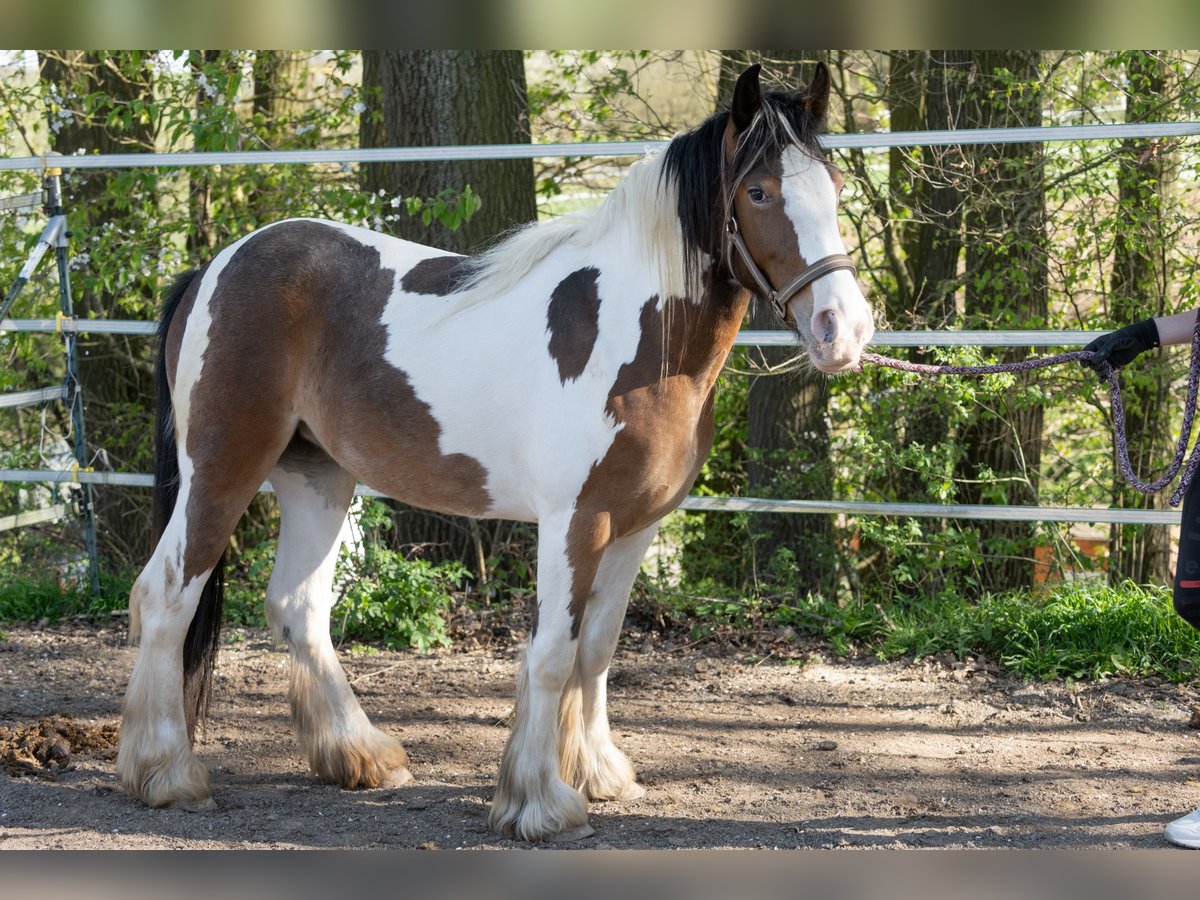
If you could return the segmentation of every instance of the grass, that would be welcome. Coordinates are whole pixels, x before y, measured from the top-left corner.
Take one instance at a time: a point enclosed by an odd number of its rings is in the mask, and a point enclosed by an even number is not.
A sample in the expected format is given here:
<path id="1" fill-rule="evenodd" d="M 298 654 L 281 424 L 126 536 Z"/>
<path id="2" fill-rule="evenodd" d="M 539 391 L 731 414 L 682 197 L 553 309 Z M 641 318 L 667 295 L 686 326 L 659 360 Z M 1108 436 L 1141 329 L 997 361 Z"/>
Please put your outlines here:
<path id="1" fill-rule="evenodd" d="M 817 598 L 779 609 L 778 615 L 798 629 L 827 639 L 836 651 L 844 653 L 857 646 L 885 659 L 907 656 L 921 657 L 948 652 L 960 657 L 972 653 L 987 653 L 1008 671 L 1037 679 L 1098 679 L 1116 675 L 1143 676 L 1154 675 L 1177 682 L 1200 677 L 1200 634 L 1174 612 L 1169 589 L 1128 583 L 1113 587 L 1077 584 L 1061 585 L 1032 597 L 1027 591 L 985 596 L 976 603 L 961 597 L 938 598 L 921 603 L 840 606 Z"/>
<path id="2" fill-rule="evenodd" d="M 102 574 L 100 595 L 93 595 L 87 582 L 76 581 L 60 582 L 57 576 L 28 573 L 8 575 L 0 581 L 0 622 L 56 622 L 65 618 L 80 617 L 106 622 L 113 613 L 127 608 L 129 590 L 132 584 L 132 576 L 123 574 Z"/>
<path id="3" fill-rule="evenodd" d="M 865 651 L 885 660 L 950 653 L 958 657 L 985 652 L 1007 671 L 1035 679 L 1100 679 L 1112 676 L 1159 676 L 1179 683 L 1200 677 L 1200 634 L 1174 612 L 1169 589 L 1128 583 L 1112 587 L 1081 583 L 1058 585 L 1033 596 L 1024 591 L 985 596 L 976 601 L 960 596 L 843 605 L 815 596 L 783 603 L 776 598 L 715 598 L 711 584 L 703 597 L 656 589 L 642 581 L 633 615 L 649 613 L 700 632 L 718 629 L 733 634 L 787 626 L 827 643 L 839 655 Z M 99 598 L 79 583 L 60 584 L 55 578 L 26 573 L 0 579 L 0 623 L 56 621 L 73 616 L 108 622 L 113 612 L 125 609 L 132 575 L 104 575 Z M 266 568 L 255 558 L 247 565 L 231 568 L 229 624 L 259 625 Z M 361 639 L 394 639 L 395 617 L 405 611 L 380 602 L 372 593 L 370 608 L 380 607 L 375 619 L 363 619 Z M 426 593 L 450 589 L 420 570 L 421 608 L 430 605 Z M 415 593 L 405 581 L 405 595 Z"/>

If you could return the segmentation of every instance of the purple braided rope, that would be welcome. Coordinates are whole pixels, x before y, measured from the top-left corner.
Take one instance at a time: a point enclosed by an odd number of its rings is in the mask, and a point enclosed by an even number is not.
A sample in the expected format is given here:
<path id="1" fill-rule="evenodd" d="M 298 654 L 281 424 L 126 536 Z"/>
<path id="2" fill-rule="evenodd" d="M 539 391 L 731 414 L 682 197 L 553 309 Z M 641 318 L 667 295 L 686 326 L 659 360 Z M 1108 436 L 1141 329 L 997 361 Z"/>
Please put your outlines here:
<path id="1" fill-rule="evenodd" d="M 1144 482 L 1135 474 L 1130 460 L 1126 433 L 1125 414 L 1116 370 L 1105 361 L 1102 374 L 1109 386 L 1119 468 L 1128 484 L 1142 494 L 1155 494 L 1172 482 L 1182 467 L 1192 430 L 1200 378 L 1200 316 L 1192 337 L 1191 362 L 1183 421 L 1174 460 L 1160 477 L 1149 483 Z M 955 365 L 931 365 L 909 362 L 866 352 L 861 357 L 864 361 L 890 368 L 919 374 L 973 376 L 1040 369 L 1075 361 L 1088 362 L 1096 355 L 1084 349 L 1042 358 L 1033 358 L 1017 362 L 967 366 Z M 1169 497 L 1169 506 L 1178 507 L 1200 464 L 1200 441 L 1183 470 L 1179 484 Z"/>

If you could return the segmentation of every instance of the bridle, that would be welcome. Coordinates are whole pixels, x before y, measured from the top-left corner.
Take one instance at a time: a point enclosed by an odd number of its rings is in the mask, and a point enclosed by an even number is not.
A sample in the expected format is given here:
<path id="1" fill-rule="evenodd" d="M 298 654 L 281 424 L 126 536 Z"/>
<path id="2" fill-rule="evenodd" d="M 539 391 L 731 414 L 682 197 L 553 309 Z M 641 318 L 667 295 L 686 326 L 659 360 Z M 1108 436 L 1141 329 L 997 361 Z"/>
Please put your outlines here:
<path id="1" fill-rule="evenodd" d="M 736 251 L 755 283 L 757 293 L 769 302 L 786 326 L 791 324 L 787 306 L 788 301 L 803 288 L 831 272 L 843 269 L 856 273 L 856 267 L 852 259 L 846 254 L 830 254 L 807 266 L 780 289 L 773 289 L 765 274 L 752 257 L 741 235 L 735 216 L 731 213 L 724 228 L 722 253 L 726 264 L 732 272 L 732 249 Z"/>

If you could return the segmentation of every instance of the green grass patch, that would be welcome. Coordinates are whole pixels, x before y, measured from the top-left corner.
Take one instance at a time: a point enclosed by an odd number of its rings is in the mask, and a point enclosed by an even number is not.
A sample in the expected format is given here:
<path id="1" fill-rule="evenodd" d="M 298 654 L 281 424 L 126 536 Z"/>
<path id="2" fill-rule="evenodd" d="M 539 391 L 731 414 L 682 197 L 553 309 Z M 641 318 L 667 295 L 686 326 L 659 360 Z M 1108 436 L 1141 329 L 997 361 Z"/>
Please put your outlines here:
<path id="1" fill-rule="evenodd" d="M 64 618 L 81 616 L 98 621 L 108 621 L 113 613 L 126 609 L 133 576 L 127 573 L 115 574 L 101 573 L 100 595 L 94 595 L 86 581 L 70 581 L 63 584 L 54 574 L 15 573 L 0 580 L 0 621 L 12 623 L 20 622 L 59 621 Z"/>
<path id="2" fill-rule="evenodd" d="M 422 559 L 407 559 L 400 553 L 368 544 L 360 558 L 343 551 L 338 563 L 336 587 L 340 595 L 332 611 L 331 631 L 335 642 L 379 642 L 392 649 L 414 648 L 423 651 L 451 644 L 446 632 L 446 618 L 454 601 L 454 592 L 459 590 L 470 574 L 458 563 L 435 565 Z M 265 627 L 265 595 L 274 561 L 275 541 L 244 549 L 227 572 L 224 623 L 252 627 Z"/>
<path id="3" fill-rule="evenodd" d="M 986 596 L 976 601 L 950 594 L 888 603 L 839 603 L 816 596 L 781 602 L 778 595 L 724 596 L 714 583 L 704 583 L 691 592 L 657 588 L 643 579 L 633 601 L 633 614 L 672 628 L 687 628 L 696 634 L 750 635 L 786 626 L 824 641 L 837 654 L 868 653 L 881 659 L 986 653 L 1009 672 L 1035 679 L 1099 679 L 1112 676 L 1159 676 L 1179 683 L 1200 677 L 1200 634 L 1174 612 L 1169 588 L 1126 584 L 1113 587 L 1083 583 L 1058 585 L 1031 596 L 1025 591 Z M 436 566 L 376 547 L 359 559 L 344 556 L 338 567 L 341 596 L 331 624 L 335 639 L 423 649 L 448 645 L 444 619 L 468 575 L 460 565 Z M 17 573 L 0 580 L 0 623 L 55 621 L 74 616 L 103 622 L 126 607 L 133 574 L 103 575 L 101 595 L 93 596 L 87 585 L 32 573 Z M 265 590 L 272 560 L 269 547 L 251 549 L 230 569 L 226 607 L 226 624 L 262 626 Z"/>
<path id="4" fill-rule="evenodd" d="M 1200 634 L 1174 612 L 1169 588 L 1126 584 L 1113 587 L 1082 584 L 1060 585 L 1033 596 L 1025 591 L 986 596 L 976 603 L 964 598 L 944 596 L 922 602 L 909 601 L 885 606 L 869 604 L 841 606 L 815 597 L 776 610 L 776 617 L 807 633 L 828 639 L 834 650 L 842 654 L 857 646 L 885 659 L 907 656 L 921 657 L 948 652 L 960 657 L 970 653 L 988 653 L 1005 669 L 1035 679 L 1097 679 L 1117 675 L 1139 676 L 1154 675 L 1177 681 L 1188 681 L 1200 675 Z"/>
<path id="5" fill-rule="evenodd" d="M 1200 634 L 1174 612 L 1170 589 L 1126 583 L 1114 587 L 1084 583 L 1056 585 L 1033 595 L 1026 591 L 984 596 L 978 601 L 948 593 L 926 598 L 843 604 L 814 595 L 797 600 L 766 591 L 759 595 L 731 594 L 709 579 L 685 589 L 663 588 L 644 578 L 635 597 L 632 615 L 650 619 L 656 627 L 689 629 L 694 637 L 748 635 L 774 632 L 784 626 L 824 642 L 839 656 L 866 653 L 881 659 L 918 658 L 948 653 L 960 657 L 986 653 L 1007 671 L 1035 679 L 1100 679 L 1112 676 L 1160 676 L 1180 683 L 1200 677 Z"/>

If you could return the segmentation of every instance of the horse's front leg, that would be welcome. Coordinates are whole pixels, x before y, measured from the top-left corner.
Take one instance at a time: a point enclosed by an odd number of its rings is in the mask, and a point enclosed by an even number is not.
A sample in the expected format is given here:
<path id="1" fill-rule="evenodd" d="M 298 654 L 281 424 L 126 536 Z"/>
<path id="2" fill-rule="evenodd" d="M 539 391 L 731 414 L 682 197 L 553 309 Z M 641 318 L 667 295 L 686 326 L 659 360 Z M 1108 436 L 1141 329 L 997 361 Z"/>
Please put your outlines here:
<path id="1" fill-rule="evenodd" d="M 581 584 L 585 603 L 600 556 L 599 550 L 569 540 L 567 520 L 543 521 L 539 523 L 537 591 L 537 614 L 519 680 L 512 729 L 502 759 L 489 821 L 493 831 L 525 840 L 572 840 L 590 836 L 585 799 L 562 779 L 560 772 L 558 726 L 560 699 L 576 664 L 577 646 L 575 616 L 581 609 L 572 610 L 573 587 Z"/>
<path id="2" fill-rule="evenodd" d="M 636 781 L 636 774 L 627 757 L 612 742 L 607 711 L 606 686 L 609 668 L 617 643 L 632 587 L 647 549 L 657 531 L 656 524 L 617 540 L 604 551 L 582 621 L 575 670 L 564 693 L 560 715 L 560 754 L 563 777 L 589 800 L 632 800 L 644 795 L 644 790 Z"/>

